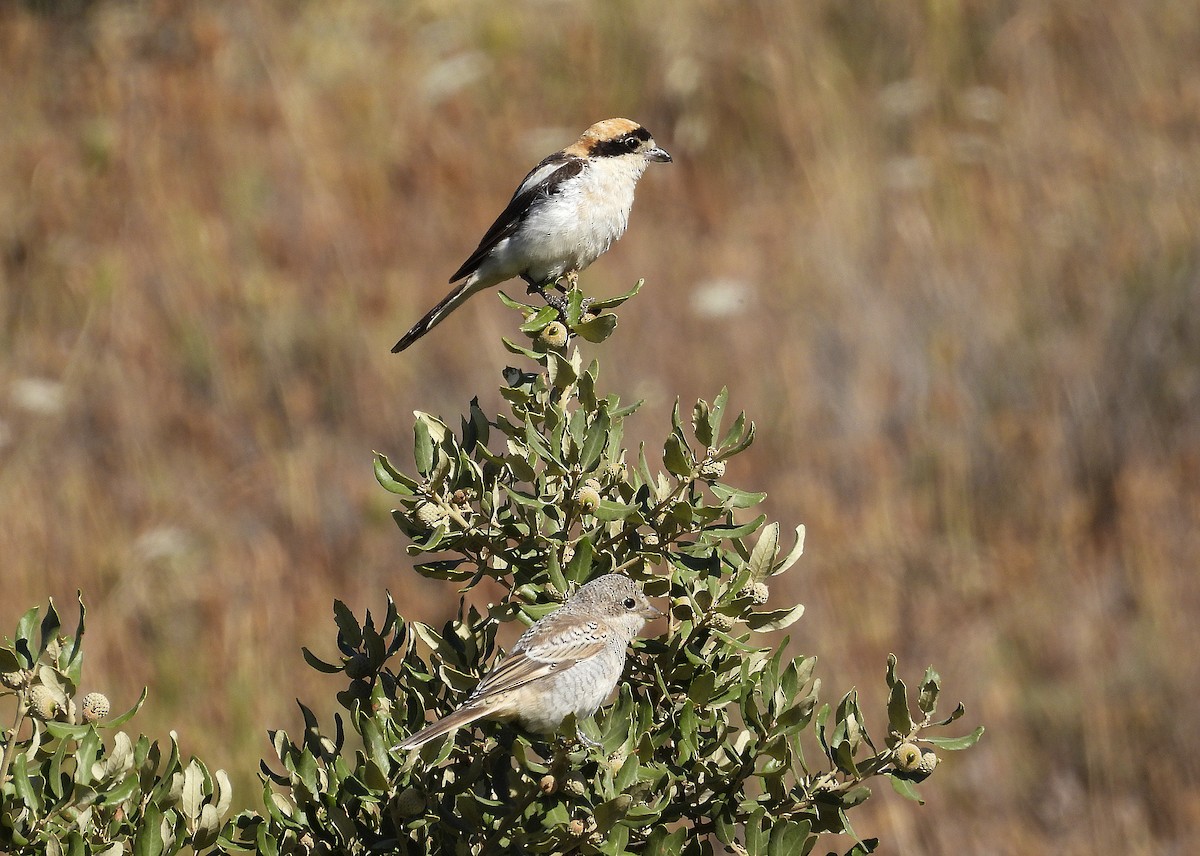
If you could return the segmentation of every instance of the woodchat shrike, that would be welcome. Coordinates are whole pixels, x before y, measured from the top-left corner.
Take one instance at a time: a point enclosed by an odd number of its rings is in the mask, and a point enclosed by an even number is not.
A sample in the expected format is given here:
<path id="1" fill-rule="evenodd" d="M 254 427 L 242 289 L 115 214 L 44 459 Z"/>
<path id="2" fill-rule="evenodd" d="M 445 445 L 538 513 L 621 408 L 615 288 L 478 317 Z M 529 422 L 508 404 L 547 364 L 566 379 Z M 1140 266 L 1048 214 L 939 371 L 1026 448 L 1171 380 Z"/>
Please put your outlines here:
<path id="1" fill-rule="evenodd" d="M 531 290 L 541 290 L 565 276 L 573 277 L 603 254 L 626 230 L 638 180 L 650 162 L 671 162 L 671 156 L 656 144 L 648 130 L 630 119 L 616 118 L 595 123 L 573 144 L 543 159 L 522 181 L 507 206 L 484 235 L 478 247 L 449 280 L 459 284 L 405 334 L 392 349 L 393 354 L 405 350 L 476 292 L 519 276 L 527 282 Z"/>
<path id="2" fill-rule="evenodd" d="M 582 586 L 559 608 L 531 625 L 515 644 L 511 652 L 481 682 L 462 706 L 399 743 L 394 749 L 413 749 L 474 721 L 484 718 L 515 721 L 530 731 L 555 732 L 570 713 L 581 719 L 591 716 L 612 693 L 623 672 L 628 645 L 648 621 L 663 614 L 652 606 L 639 586 L 621 574 L 607 574 Z M 583 742 L 592 743 L 581 734 Z"/>

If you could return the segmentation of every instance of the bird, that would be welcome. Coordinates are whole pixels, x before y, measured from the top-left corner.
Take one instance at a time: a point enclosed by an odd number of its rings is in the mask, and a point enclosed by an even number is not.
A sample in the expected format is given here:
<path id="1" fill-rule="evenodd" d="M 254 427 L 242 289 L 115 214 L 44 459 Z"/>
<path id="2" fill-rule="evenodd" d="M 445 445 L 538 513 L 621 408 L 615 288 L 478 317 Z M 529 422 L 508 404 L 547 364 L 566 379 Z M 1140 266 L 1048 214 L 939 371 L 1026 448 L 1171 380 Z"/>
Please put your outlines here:
<path id="1" fill-rule="evenodd" d="M 391 748 L 395 750 L 413 749 L 480 719 L 514 721 L 530 732 L 555 732 L 570 713 L 578 720 L 593 715 L 613 691 L 622 674 L 629 644 L 649 620 L 663 616 L 634 581 L 615 572 L 590 581 L 568 597 L 562 606 L 532 624 L 517 641 L 508 655 L 486 675 L 462 705 Z M 596 745 L 578 730 L 577 737 L 586 744 Z"/>
<path id="2" fill-rule="evenodd" d="M 669 163 L 673 159 L 641 124 L 628 119 L 613 117 L 590 126 L 575 143 L 543 159 L 520 183 L 508 204 L 482 238 L 477 248 L 448 280 L 456 287 L 424 316 L 391 348 L 393 353 L 404 351 L 475 293 L 519 276 L 526 281 L 531 292 L 552 285 L 565 276 L 571 279 L 601 256 L 626 230 L 637 183 L 650 162 Z"/>

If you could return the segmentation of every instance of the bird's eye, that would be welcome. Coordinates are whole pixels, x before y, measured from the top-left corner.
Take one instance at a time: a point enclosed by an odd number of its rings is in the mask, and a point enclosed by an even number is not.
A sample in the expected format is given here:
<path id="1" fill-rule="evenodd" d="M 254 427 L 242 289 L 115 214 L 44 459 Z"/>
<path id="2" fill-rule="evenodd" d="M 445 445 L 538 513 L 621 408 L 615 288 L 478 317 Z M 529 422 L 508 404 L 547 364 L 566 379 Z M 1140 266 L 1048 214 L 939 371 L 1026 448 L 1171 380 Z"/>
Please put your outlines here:
<path id="1" fill-rule="evenodd" d="M 624 608 L 633 610 L 636 606 L 636 600 L 632 597 L 627 597 L 623 602 Z"/>
<path id="2" fill-rule="evenodd" d="M 626 139 L 625 144 L 630 151 L 636 151 L 639 149 L 641 142 L 637 137 L 630 137 Z"/>

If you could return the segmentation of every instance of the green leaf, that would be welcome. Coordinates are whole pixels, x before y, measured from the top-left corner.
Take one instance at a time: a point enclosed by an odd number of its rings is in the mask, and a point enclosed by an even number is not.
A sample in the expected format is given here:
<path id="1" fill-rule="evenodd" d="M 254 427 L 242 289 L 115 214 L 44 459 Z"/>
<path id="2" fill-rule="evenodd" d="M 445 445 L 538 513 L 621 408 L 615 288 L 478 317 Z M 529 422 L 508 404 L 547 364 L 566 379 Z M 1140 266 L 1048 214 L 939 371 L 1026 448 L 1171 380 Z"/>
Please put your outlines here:
<path id="1" fill-rule="evenodd" d="M 525 323 L 521 324 L 519 328 L 521 332 L 530 333 L 535 333 L 540 331 L 550 323 L 557 319 L 558 313 L 554 306 L 546 305 L 533 314 Z"/>
<path id="2" fill-rule="evenodd" d="M 56 638 L 61 627 L 61 622 L 52 598 L 49 598 L 47 610 L 40 627 L 40 644 L 39 651 L 45 652 L 51 641 Z"/>
<path id="3" fill-rule="evenodd" d="M 709 420 L 710 414 L 709 405 L 703 400 L 698 400 L 694 406 L 692 417 L 693 432 L 698 442 L 706 448 L 713 446 L 713 433 L 712 426 Z"/>
<path id="4" fill-rule="evenodd" d="M 896 793 L 919 804 L 924 805 L 924 801 L 920 796 L 912 782 L 894 775 L 887 774 L 888 779 Z"/>
<path id="5" fill-rule="evenodd" d="M 575 546 L 575 553 L 566 570 L 566 576 L 569 581 L 581 584 L 587 581 L 590 575 L 594 556 L 594 548 L 590 537 L 584 535 Z"/>
<path id="6" fill-rule="evenodd" d="M 745 849 L 748 856 L 768 856 L 769 836 L 763 829 L 763 823 L 766 811 L 761 807 L 756 809 L 753 813 L 745 822 Z"/>
<path id="7" fill-rule="evenodd" d="M 508 308 L 524 312 L 531 312 L 535 311 L 537 307 L 533 304 L 522 302 L 512 298 L 508 294 L 503 291 L 498 291 L 499 300 Z"/>
<path id="8" fill-rule="evenodd" d="M 382 487 L 392 493 L 407 496 L 413 496 L 417 485 L 415 481 L 400 473 L 391 465 L 386 456 L 380 453 L 375 453 L 374 464 L 374 471 L 377 480 Z"/>
<path id="9" fill-rule="evenodd" d="M 667 439 L 664 448 L 663 462 L 668 471 L 675 476 L 689 478 L 693 475 L 692 469 L 693 465 L 690 452 L 677 434 L 673 433 Z"/>
<path id="10" fill-rule="evenodd" d="M 719 483 L 708 485 L 713 494 L 721 500 L 723 508 L 734 509 L 751 507 L 763 501 L 767 494 L 763 492 L 751 492 L 738 489 Z"/>
<path id="11" fill-rule="evenodd" d="M 804 525 L 798 525 L 795 531 L 796 535 L 795 544 L 786 556 L 772 569 L 771 574 L 776 575 L 782 574 L 793 566 L 803 554 L 805 539 L 806 529 Z"/>
<path id="12" fill-rule="evenodd" d="M 415 463 L 417 470 L 422 476 L 427 478 L 433 470 L 434 458 L 434 444 L 431 436 L 428 422 L 419 416 L 414 424 L 414 451 Z"/>
<path id="13" fill-rule="evenodd" d="M 355 616 L 348 606 L 340 600 L 334 600 L 334 612 L 335 622 L 339 631 L 339 635 L 344 642 L 351 647 L 356 647 L 362 642 L 362 630 Z"/>
<path id="14" fill-rule="evenodd" d="M 617 325 L 618 319 L 616 315 L 611 313 L 604 313 L 576 324 L 573 328 L 574 332 L 582 338 L 589 342 L 599 344 L 609 338 Z"/>
<path id="15" fill-rule="evenodd" d="M 79 617 L 76 628 L 66 666 L 68 675 L 77 687 L 81 678 L 83 652 L 82 643 L 85 631 L 85 620 L 86 608 L 83 601 L 81 591 L 77 589 L 77 602 L 79 609 Z"/>
<path id="16" fill-rule="evenodd" d="M 921 741 L 949 751 L 956 751 L 972 747 L 978 742 L 985 730 L 983 726 L 979 727 L 969 734 L 961 737 L 954 738 L 926 737 L 922 736 Z"/>
<path id="17" fill-rule="evenodd" d="M 592 421 L 588 428 L 579 456 L 580 468 L 583 473 L 592 472 L 596 467 L 603 453 L 611 426 L 611 422 L 606 407 L 602 405 L 593 417 Z"/>
<path id="18" fill-rule="evenodd" d="M 644 284 L 644 279 L 639 279 L 629 291 L 611 298 L 599 299 L 593 300 L 589 307 L 593 311 L 598 311 L 617 307 L 633 297 L 639 292 Z"/>
<path id="19" fill-rule="evenodd" d="M 203 791 L 204 777 L 198 763 L 193 759 L 183 771 L 183 786 L 181 797 L 180 807 L 185 817 L 194 823 L 199 817 L 205 795 Z"/>
<path id="20" fill-rule="evenodd" d="M 712 438 L 707 445 L 712 446 L 714 441 L 721 436 L 720 435 L 724 412 L 728 402 L 729 394 L 728 387 L 723 387 L 716 397 L 710 409 L 709 418 L 709 433 Z"/>
<path id="21" fill-rule="evenodd" d="M 803 614 L 806 608 L 801 603 L 793 607 L 758 613 L 753 613 L 745 619 L 748 627 L 753 630 L 761 632 L 773 631 L 783 629 L 796 622 Z"/>
<path id="22" fill-rule="evenodd" d="M 760 582 L 768 575 L 778 549 L 779 533 L 779 523 L 773 523 L 764 528 L 752 552 L 748 562 L 750 574 L 750 579 L 754 582 Z"/>
<path id="23" fill-rule="evenodd" d="M 896 734 L 903 737 L 908 735 L 912 729 L 913 725 L 908 705 L 907 692 L 904 682 L 899 679 L 894 679 L 889 693 L 888 708 L 888 716 L 890 729 Z"/>
<path id="24" fill-rule="evenodd" d="M 157 803 L 149 802 L 143 811 L 134 836 L 133 852 L 135 856 L 160 856 L 164 851 L 164 843 L 161 831 L 163 814 Z"/>
<path id="25" fill-rule="evenodd" d="M 32 636 L 40 611 L 39 607 L 33 607 L 24 614 L 18 622 L 15 639 L 16 650 L 28 660 L 24 665 L 25 669 L 31 667 L 36 659 L 39 652 L 35 653 L 32 644 Z"/>
<path id="26" fill-rule="evenodd" d="M 140 709 L 146 700 L 148 695 L 148 690 L 143 688 L 138 699 L 131 708 L 119 715 L 112 717 L 105 721 L 104 726 L 110 728 L 118 727 L 133 718 Z"/>
<path id="27" fill-rule="evenodd" d="M 794 856 L 799 853 L 811 830 L 811 823 L 807 821 L 776 820 L 772 826 L 768 850 L 769 856 Z"/>
<path id="28" fill-rule="evenodd" d="M 918 701 L 919 708 L 926 714 L 931 714 L 936 708 L 941 683 L 940 676 L 930 665 L 926 671 L 920 690 Z"/>
<path id="29" fill-rule="evenodd" d="M 949 716 L 940 721 L 932 723 L 933 726 L 940 727 L 947 725 L 962 717 L 965 713 L 965 708 L 963 704 L 959 703 Z"/>
<path id="30" fill-rule="evenodd" d="M 306 647 L 302 647 L 302 656 L 312 669 L 323 673 L 330 674 L 338 673 L 342 671 L 342 666 L 325 662 L 317 657 Z"/>

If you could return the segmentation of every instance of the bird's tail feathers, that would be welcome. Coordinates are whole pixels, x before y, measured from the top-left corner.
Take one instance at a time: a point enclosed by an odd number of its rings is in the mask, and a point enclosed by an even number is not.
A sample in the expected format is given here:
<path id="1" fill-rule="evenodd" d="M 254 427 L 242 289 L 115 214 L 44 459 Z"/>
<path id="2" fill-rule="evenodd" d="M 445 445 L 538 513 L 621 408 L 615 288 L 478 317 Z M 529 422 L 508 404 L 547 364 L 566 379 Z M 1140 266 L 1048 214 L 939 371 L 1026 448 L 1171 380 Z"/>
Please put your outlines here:
<path id="1" fill-rule="evenodd" d="M 434 722 L 410 736 L 392 748 L 397 749 L 415 749 L 456 729 L 469 724 L 487 715 L 490 711 L 483 705 L 475 706 L 469 705 L 453 712 L 445 717 Z"/>
<path id="2" fill-rule="evenodd" d="M 398 353 L 406 349 L 436 326 L 451 312 L 457 308 L 482 287 L 476 276 L 473 274 L 469 276 L 428 312 L 401 338 L 391 350 L 392 353 Z"/>

